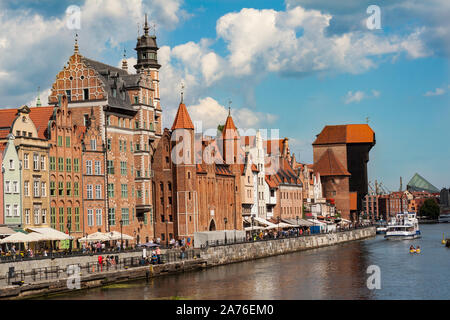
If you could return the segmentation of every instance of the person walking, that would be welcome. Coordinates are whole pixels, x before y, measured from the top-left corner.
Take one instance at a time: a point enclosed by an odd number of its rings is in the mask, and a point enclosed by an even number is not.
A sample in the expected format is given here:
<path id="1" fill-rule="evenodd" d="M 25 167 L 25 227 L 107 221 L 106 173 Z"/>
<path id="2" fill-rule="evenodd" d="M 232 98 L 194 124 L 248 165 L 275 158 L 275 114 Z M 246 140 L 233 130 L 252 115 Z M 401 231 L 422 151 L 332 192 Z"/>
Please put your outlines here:
<path id="1" fill-rule="evenodd" d="M 161 255 L 161 251 L 159 247 L 157 247 L 156 252 L 158 264 L 162 263 L 161 262 L 161 258 L 160 260 Z"/>
<path id="2" fill-rule="evenodd" d="M 102 271 L 103 259 L 103 258 L 100 254 L 98 257 L 98 263 L 100 267 L 100 271 Z"/>

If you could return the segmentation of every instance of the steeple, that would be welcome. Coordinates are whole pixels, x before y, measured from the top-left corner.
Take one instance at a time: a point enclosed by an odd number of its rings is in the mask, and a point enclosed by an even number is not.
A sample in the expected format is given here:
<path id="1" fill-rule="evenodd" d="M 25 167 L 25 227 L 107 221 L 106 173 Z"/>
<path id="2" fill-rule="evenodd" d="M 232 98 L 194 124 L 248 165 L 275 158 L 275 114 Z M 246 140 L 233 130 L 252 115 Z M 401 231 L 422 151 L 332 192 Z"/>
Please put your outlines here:
<path id="1" fill-rule="evenodd" d="M 161 67 L 158 63 L 157 58 L 157 53 L 158 49 L 155 35 L 149 35 L 149 28 L 146 13 L 145 17 L 144 30 L 144 34 L 137 39 L 137 44 L 135 49 L 137 52 L 137 64 L 133 67 L 135 67 L 138 73 L 146 69 L 150 68 L 154 68 L 158 69 Z"/>
<path id="2" fill-rule="evenodd" d="M 75 54 L 79 54 L 78 38 L 78 34 L 76 34 L 75 37 L 74 53 Z"/>
<path id="3" fill-rule="evenodd" d="M 124 47 L 124 51 L 122 63 L 122 69 L 126 71 L 128 71 L 128 64 L 126 58 L 126 50 Z"/>
<path id="4" fill-rule="evenodd" d="M 40 98 L 40 87 L 38 87 L 38 92 L 36 104 L 36 107 L 38 107 L 42 106 Z"/>
<path id="5" fill-rule="evenodd" d="M 194 126 L 188 112 L 186 107 L 183 101 L 183 90 L 181 93 L 181 99 L 177 113 L 175 117 L 175 119 L 171 129 L 173 131 L 177 129 L 190 129 L 194 130 Z M 181 87 L 184 88 L 184 85 Z"/>

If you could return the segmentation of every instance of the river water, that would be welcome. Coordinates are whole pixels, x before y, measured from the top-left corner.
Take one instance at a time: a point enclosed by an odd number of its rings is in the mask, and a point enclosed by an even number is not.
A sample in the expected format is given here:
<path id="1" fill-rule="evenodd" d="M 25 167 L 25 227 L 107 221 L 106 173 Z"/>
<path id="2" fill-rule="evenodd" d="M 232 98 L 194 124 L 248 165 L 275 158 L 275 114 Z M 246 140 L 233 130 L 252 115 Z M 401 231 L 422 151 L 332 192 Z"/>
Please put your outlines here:
<path id="1" fill-rule="evenodd" d="M 159 299 L 191 299 L 195 300 L 210 299 L 216 300 L 247 299 L 274 299 L 278 300 L 311 299 L 450 299 L 450 285 L 448 273 L 450 269 L 450 250 L 440 243 L 444 234 L 450 237 L 450 224 L 421 225 L 422 238 L 413 240 L 397 241 L 388 241 L 381 235 L 365 240 L 333 246 L 216 267 L 203 270 L 165 276 L 152 279 L 147 283 L 143 280 L 129 282 L 49 297 L 45 299 L 95 300 L 112 299 L 118 300 L 131 299 L 136 300 Z M 367 268 L 373 264 L 380 268 L 381 289 L 368 290 L 367 279 L 371 274 L 367 273 Z M 421 254 L 409 254 L 409 248 L 411 244 L 421 246 Z"/>

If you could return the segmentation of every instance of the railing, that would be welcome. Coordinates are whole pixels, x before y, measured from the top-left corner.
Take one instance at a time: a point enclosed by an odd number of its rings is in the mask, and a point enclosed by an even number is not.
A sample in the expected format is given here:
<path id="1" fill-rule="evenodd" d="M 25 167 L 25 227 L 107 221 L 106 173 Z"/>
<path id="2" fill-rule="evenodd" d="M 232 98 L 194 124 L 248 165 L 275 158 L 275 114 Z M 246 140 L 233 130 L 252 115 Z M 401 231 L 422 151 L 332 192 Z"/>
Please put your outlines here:
<path id="1" fill-rule="evenodd" d="M 264 241 L 279 240 L 291 238 L 297 238 L 311 236 L 327 234 L 334 234 L 354 230 L 367 228 L 373 226 L 373 224 L 366 224 L 348 228 L 340 228 L 332 231 L 312 233 L 304 233 L 300 234 L 297 230 L 287 232 L 285 231 L 281 231 L 275 234 L 270 233 L 265 235 L 261 238 L 258 232 L 255 232 L 256 237 L 246 238 L 240 238 L 235 240 L 234 238 L 228 238 L 223 240 L 219 240 L 207 241 L 199 247 L 202 249 L 209 247 L 224 246 L 224 245 L 239 244 L 257 242 Z"/>

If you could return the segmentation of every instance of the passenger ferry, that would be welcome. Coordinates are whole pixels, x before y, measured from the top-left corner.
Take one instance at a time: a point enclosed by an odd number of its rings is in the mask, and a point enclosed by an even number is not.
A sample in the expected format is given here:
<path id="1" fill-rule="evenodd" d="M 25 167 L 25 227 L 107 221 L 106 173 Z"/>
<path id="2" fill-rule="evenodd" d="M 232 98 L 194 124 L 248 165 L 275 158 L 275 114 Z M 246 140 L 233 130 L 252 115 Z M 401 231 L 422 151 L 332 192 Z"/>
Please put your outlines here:
<path id="1" fill-rule="evenodd" d="M 441 214 L 439 217 L 439 223 L 446 223 L 450 222 L 450 214 Z"/>
<path id="2" fill-rule="evenodd" d="M 404 213 L 400 213 L 396 215 L 396 217 L 391 218 L 390 222 L 388 223 L 385 238 L 388 239 L 400 240 L 409 239 L 415 239 L 421 237 L 421 234 L 419 228 L 418 220 L 415 213 L 410 213 L 406 212 Z"/>
<path id="3" fill-rule="evenodd" d="M 383 220 L 381 220 L 376 223 L 376 234 L 386 234 L 387 229 L 387 225 L 385 221 Z"/>

